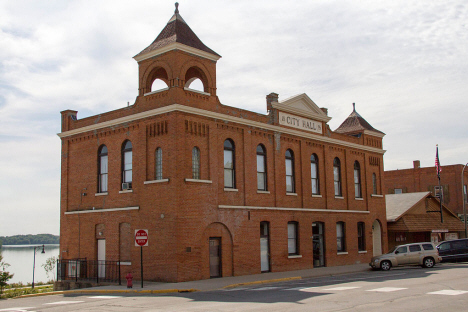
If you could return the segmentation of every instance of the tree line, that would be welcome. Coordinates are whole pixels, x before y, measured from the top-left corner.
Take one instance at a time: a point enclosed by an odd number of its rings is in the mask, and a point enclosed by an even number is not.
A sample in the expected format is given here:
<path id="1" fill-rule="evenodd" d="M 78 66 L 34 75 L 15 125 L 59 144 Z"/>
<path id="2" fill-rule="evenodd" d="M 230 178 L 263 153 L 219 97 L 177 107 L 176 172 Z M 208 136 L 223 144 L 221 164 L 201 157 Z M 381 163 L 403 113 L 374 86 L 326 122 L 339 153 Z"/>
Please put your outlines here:
<path id="1" fill-rule="evenodd" d="M 0 246 L 5 245 L 20 245 L 41 244 L 59 244 L 59 236 L 50 234 L 37 234 L 35 235 L 29 234 L 25 235 L 4 236 L 0 236 Z"/>

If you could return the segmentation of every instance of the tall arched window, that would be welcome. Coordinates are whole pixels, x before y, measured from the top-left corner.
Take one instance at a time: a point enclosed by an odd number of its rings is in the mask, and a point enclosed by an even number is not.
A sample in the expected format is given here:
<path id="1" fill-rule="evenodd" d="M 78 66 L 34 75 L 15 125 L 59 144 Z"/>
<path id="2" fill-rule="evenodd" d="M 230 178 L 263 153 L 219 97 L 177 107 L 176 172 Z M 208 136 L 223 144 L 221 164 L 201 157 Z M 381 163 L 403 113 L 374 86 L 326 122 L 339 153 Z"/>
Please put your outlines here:
<path id="1" fill-rule="evenodd" d="M 233 142 L 229 139 L 228 139 L 224 141 L 224 187 L 227 188 L 235 188 L 235 147 Z"/>
<path id="2" fill-rule="evenodd" d="M 200 151 L 198 147 L 193 147 L 192 152 L 192 178 L 195 179 L 200 179 Z"/>
<path id="3" fill-rule="evenodd" d="M 310 159 L 311 165 L 311 180 L 312 190 L 312 194 L 316 195 L 320 194 L 319 182 L 318 163 L 318 158 L 316 154 L 312 154 Z"/>
<path id="4" fill-rule="evenodd" d="M 122 189 L 131 189 L 132 187 L 131 182 L 132 184 L 132 143 L 128 140 L 127 140 L 123 143 L 122 148 Z"/>
<path id="5" fill-rule="evenodd" d="M 257 155 L 257 189 L 261 191 L 266 191 L 267 189 L 267 183 L 266 162 L 266 152 L 264 146 L 260 143 L 257 147 L 256 151 Z"/>
<path id="6" fill-rule="evenodd" d="M 103 145 L 99 148 L 98 155 L 98 193 L 104 193 L 108 191 L 108 151 L 107 146 Z"/>
<path id="7" fill-rule="evenodd" d="M 377 191 L 377 180 L 376 175 L 374 172 L 372 175 L 373 192 L 374 195 L 378 194 Z"/>
<path id="8" fill-rule="evenodd" d="M 334 184 L 335 196 L 342 196 L 341 177 L 341 166 L 339 158 L 336 157 L 334 160 L 333 165 L 334 180 Z"/>
<path id="9" fill-rule="evenodd" d="M 345 227 L 345 223 L 341 221 L 336 223 L 336 227 L 337 243 L 337 252 L 346 252 L 346 240 Z"/>
<path id="10" fill-rule="evenodd" d="M 158 147 L 155 152 L 155 179 L 158 180 L 162 180 L 163 178 L 163 172 L 162 155 L 162 149 L 159 147 Z"/>
<path id="11" fill-rule="evenodd" d="M 286 192 L 289 193 L 295 193 L 295 187 L 294 166 L 294 155 L 292 151 L 293 150 L 288 149 L 286 152 L 285 157 L 286 181 Z"/>
<path id="12" fill-rule="evenodd" d="M 355 194 L 355 198 L 362 198 L 361 182 L 360 165 L 358 161 L 355 161 L 354 164 L 354 182 Z"/>

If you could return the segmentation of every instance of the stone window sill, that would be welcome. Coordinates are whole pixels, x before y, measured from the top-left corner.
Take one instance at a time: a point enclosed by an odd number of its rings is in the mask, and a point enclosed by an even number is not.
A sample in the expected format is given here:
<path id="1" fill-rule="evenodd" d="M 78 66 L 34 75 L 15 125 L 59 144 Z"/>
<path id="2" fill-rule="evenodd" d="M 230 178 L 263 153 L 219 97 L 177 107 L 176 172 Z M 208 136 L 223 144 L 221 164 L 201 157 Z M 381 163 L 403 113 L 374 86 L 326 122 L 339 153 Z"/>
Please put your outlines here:
<path id="1" fill-rule="evenodd" d="M 288 259 L 302 258 L 302 255 L 288 255 Z"/>
<path id="2" fill-rule="evenodd" d="M 355 198 L 355 200 L 362 201 L 363 201 L 363 198 Z"/>
<path id="3" fill-rule="evenodd" d="M 211 184 L 212 182 L 212 180 L 208 180 L 194 179 L 187 179 L 186 177 L 185 182 L 189 182 L 200 183 Z"/>
<path id="4" fill-rule="evenodd" d="M 337 252 L 337 255 L 348 255 L 348 252 Z"/>
<path id="5" fill-rule="evenodd" d="M 322 195 L 318 194 L 312 194 L 312 197 L 318 198 L 322 198 Z"/>
<path id="6" fill-rule="evenodd" d="M 367 250 L 363 251 L 358 251 L 359 254 L 366 254 L 367 252 Z"/>
<path id="7" fill-rule="evenodd" d="M 224 188 L 224 191 L 227 192 L 238 192 L 238 189 L 228 188 Z"/>
<path id="8" fill-rule="evenodd" d="M 340 196 L 335 196 L 335 199 L 344 199 L 344 197 Z"/>
<path id="9" fill-rule="evenodd" d="M 104 192 L 100 193 L 95 193 L 95 196 L 104 196 L 108 195 L 108 192 Z"/>
<path id="10" fill-rule="evenodd" d="M 133 190 L 123 190 L 118 192 L 120 193 L 118 194 L 132 193 L 133 193 Z"/>
<path id="11" fill-rule="evenodd" d="M 257 190 L 257 193 L 260 194 L 270 194 L 270 191 L 263 191 Z"/>
<path id="12" fill-rule="evenodd" d="M 371 198 L 372 197 L 382 198 L 383 196 L 384 195 L 375 194 L 371 194 Z"/>
<path id="13" fill-rule="evenodd" d="M 286 193 L 287 196 L 298 196 L 298 194 L 296 193 Z"/>
<path id="14" fill-rule="evenodd" d="M 131 266 L 131 262 L 120 262 L 120 265 L 125 266 L 123 265 L 127 266 Z"/>
<path id="15" fill-rule="evenodd" d="M 161 183 L 168 182 L 169 182 L 169 179 L 159 179 L 161 180 L 156 180 L 144 181 L 145 186 L 147 184 Z"/>

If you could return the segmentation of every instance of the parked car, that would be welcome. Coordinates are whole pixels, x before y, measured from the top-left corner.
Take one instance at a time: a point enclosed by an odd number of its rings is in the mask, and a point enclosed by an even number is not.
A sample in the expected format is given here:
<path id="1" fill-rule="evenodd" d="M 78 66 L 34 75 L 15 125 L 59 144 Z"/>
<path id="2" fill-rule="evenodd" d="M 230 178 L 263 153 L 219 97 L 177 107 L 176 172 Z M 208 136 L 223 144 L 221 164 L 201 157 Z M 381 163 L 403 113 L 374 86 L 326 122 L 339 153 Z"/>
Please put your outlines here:
<path id="1" fill-rule="evenodd" d="M 422 243 L 414 243 L 397 246 L 387 253 L 382 255 L 373 257 L 369 264 L 373 269 L 390 270 L 391 267 L 403 265 L 421 265 L 422 267 L 431 268 L 437 263 L 441 261 L 437 248 L 435 248 L 433 244 L 429 242 Z"/>
<path id="2" fill-rule="evenodd" d="M 441 242 L 437 247 L 439 254 L 442 258 L 442 262 L 459 261 L 468 261 L 468 239 L 458 239 L 456 240 Z"/>

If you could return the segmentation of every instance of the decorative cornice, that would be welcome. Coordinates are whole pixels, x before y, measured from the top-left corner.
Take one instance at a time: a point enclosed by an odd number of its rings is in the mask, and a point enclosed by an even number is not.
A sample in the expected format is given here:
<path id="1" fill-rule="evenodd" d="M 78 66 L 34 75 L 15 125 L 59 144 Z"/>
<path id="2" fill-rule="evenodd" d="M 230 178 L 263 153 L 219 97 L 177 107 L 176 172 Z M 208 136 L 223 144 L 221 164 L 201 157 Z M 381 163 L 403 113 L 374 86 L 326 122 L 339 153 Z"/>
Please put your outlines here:
<path id="1" fill-rule="evenodd" d="M 188 106 L 179 104 L 173 104 L 171 105 L 123 117 L 108 121 L 95 124 L 72 130 L 67 131 L 57 134 L 61 138 L 65 138 L 74 135 L 90 131 L 92 131 L 125 123 L 158 115 L 165 114 L 170 112 L 177 111 L 193 114 L 216 119 L 240 124 L 258 128 L 275 132 L 287 134 L 322 142 L 363 150 L 380 154 L 384 154 L 385 150 L 368 146 L 361 145 L 327 137 L 296 130 L 254 121 L 247 119 L 209 111 Z"/>
<path id="2" fill-rule="evenodd" d="M 367 214 L 371 213 L 368 211 L 347 210 L 343 210 L 321 209 L 317 209 L 299 208 L 295 208 L 273 207 L 269 207 L 247 206 L 237 206 L 223 205 L 219 205 L 218 208 L 221 209 L 237 209 L 260 210 L 268 210 L 291 211 L 310 212 L 333 213 L 350 213 Z"/>
<path id="3" fill-rule="evenodd" d="M 73 211 L 68 211 L 64 213 L 65 215 L 74 214 L 94 213 L 103 212 L 111 212 L 122 211 L 135 210 L 139 210 L 139 206 L 135 206 L 137 207 L 128 207 L 118 208 L 98 209 L 81 210 Z"/>
<path id="4" fill-rule="evenodd" d="M 144 54 L 135 56 L 134 59 L 138 62 L 163 54 L 172 50 L 180 50 L 192 54 L 214 61 L 220 60 L 221 56 L 215 55 L 186 45 L 176 42 L 173 43 L 165 46 L 161 48 L 150 51 Z"/>

